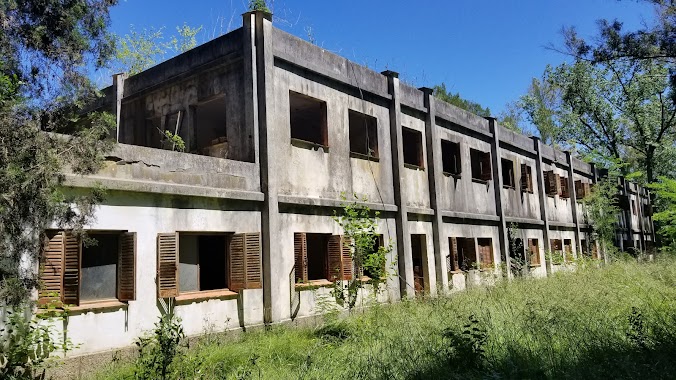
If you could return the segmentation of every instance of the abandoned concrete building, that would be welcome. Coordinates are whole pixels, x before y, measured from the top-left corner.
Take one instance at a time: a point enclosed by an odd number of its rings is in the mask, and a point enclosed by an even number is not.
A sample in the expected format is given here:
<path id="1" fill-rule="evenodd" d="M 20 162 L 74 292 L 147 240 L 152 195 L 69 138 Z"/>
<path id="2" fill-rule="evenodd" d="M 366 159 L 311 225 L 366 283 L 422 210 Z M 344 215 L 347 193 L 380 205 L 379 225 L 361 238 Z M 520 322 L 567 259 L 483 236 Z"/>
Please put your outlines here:
<path id="1" fill-rule="evenodd" d="M 88 247 L 67 231 L 52 230 L 41 268 L 44 287 L 40 296 L 44 300 L 57 293 L 61 301 L 71 305 L 67 337 L 79 345 L 75 354 L 86 354 L 130 346 L 169 306 L 181 319 L 187 335 L 282 322 L 319 313 L 318 298 L 329 294 L 330 267 L 337 265 L 344 280 L 354 275 L 349 253 L 341 249 L 341 229 L 331 216 L 341 205 L 341 194 L 365 195 L 369 208 L 379 211 L 378 230 L 380 244 L 394 243 L 386 266 L 391 273 L 381 293 L 367 287 L 362 297 L 374 294 L 380 302 L 390 302 L 419 293 L 438 294 L 513 275 L 514 269 L 504 264 L 509 257 L 522 257 L 533 276 L 545 276 L 583 255 L 604 259 L 590 237 L 581 200 L 602 174 L 591 164 L 500 126 L 495 120 L 479 117 L 434 98 L 429 88 L 415 89 L 401 82 L 395 72 L 374 72 L 273 27 L 269 15 L 260 11 L 243 14 L 243 27 L 133 76 L 115 75 L 100 106 L 116 114 L 118 144 L 99 174 L 85 177 L 68 175 L 68 185 L 75 189 L 102 184 L 109 192 L 87 231 L 100 244 Z M 618 196 L 623 209 L 616 233 L 621 249 L 648 250 L 654 240 L 648 191 L 620 179 Z M 164 138 L 164 130 L 182 137 L 186 152 L 176 151 L 176 141 Z M 562 262 L 555 262 L 546 252 L 560 252 Z"/>

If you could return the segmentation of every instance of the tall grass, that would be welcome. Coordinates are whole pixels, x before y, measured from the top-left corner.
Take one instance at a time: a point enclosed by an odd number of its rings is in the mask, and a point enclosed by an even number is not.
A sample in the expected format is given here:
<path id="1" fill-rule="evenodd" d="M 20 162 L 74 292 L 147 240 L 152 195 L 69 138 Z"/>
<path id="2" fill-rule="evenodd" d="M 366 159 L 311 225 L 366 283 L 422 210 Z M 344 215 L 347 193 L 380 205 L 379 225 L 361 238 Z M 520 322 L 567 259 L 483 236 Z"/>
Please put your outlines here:
<path id="1" fill-rule="evenodd" d="M 184 379 L 383 379 L 562 378 L 634 378 L 655 379 L 676 377 L 676 259 L 666 258 L 650 263 L 621 262 L 600 268 L 582 268 L 570 273 L 559 273 L 546 279 L 520 279 L 491 287 L 475 289 L 445 297 L 406 301 L 397 304 L 376 306 L 347 318 L 315 328 L 278 328 L 245 334 L 237 339 L 208 341 L 194 346 L 172 364 L 172 377 Z M 133 378 L 133 364 L 117 364 L 98 372 L 95 378 Z"/>

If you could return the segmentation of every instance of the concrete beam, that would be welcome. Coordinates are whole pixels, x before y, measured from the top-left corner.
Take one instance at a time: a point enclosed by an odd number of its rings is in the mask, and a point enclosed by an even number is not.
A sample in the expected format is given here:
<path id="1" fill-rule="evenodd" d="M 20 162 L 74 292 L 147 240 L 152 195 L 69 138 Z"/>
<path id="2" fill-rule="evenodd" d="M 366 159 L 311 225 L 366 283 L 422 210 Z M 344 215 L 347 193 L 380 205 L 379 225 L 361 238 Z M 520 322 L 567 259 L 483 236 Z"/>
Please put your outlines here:
<path id="1" fill-rule="evenodd" d="M 404 188 L 403 179 L 404 172 L 403 149 L 403 141 L 401 119 L 401 108 L 399 92 L 399 84 L 398 73 L 390 71 L 386 71 L 381 74 L 388 76 L 388 91 L 392 98 L 389 109 L 390 121 L 390 132 L 392 141 L 391 146 L 394 194 L 395 202 L 399 210 L 395 218 L 396 227 L 398 264 L 401 294 L 403 296 L 411 297 L 415 296 L 412 255 L 411 248 L 411 238 L 408 226 L 408 208 L 406 196 L 402 190 Z"/>
<path id="2" fill-rule="evenodd" d="M 446 255 L 442 248 L 441 230 L 443 226 L 442 216 L 440 206 L 440 199 L 444 196 L 441 192 L 442 164 L 442 156 L 440 138 L 437 133 L 436 122 L 435 101 L 432 88 L 419 88 L 424 94 L 424 105 L 427 110 L 425 120 L 425 126 L 426 146 L 428 174 L 430 205 L 434 212 L 432 224 L 436 281 L 440 288 L 442 294 L 448 290 L 448 268 L 446 268 Z"/>

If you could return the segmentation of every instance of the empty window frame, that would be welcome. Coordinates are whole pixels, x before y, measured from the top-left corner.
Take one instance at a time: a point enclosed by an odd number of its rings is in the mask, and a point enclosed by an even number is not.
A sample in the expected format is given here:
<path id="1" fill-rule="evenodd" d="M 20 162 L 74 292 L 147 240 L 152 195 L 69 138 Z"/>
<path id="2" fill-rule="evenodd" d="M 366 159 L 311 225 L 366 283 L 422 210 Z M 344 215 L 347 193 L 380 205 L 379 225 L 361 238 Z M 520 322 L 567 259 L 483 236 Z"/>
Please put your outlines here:
<path id="1" fill-rule="evenodd" d="M 501 160 L 502 172 L 502 176 L 503 186 L 508 188 L 515 189 L 514 165 L 512 160 L 502 158 Z"/>
<path id="2" fill-rule="evenodd" d="M 470 269 L 474 269 L 476 266 L 476 260 L 475 239 L 471 238 L 453 237 L 449 237 L 449 247 L 450 251 L 447 257 L 447 266 L 448 270 L 453 272 L 458 271 L 466 271 Z"/>
<path id="3" fill-rule="evenodd" d="M 193 126 L 196 143 L 196 148 L 198 153 L 204 155 L 222 158 L 228 158 L 229 148 L 226 130 L 226 103 L 224 95 L 220 95 L 211 99 L 204 101 L 192 106 L 193 122 Z"/>
<path id="4" fill-rule="evenodd" d="M 404 127 L 402 129 L 402 140 L 403 146 L 404 164 L 416 168 L 424 168 L 424 161 L 422 141 L 422 133 L 418 131 Z"/>
<path id="5" fill-rule="evenodd" d="M 426 235 L 422 234 L 411 234 L 411 247 L 415 292 L 418 294 L 426 290 L 425 280 L 426 270 L 426 261 L 425 263 L 427 249 L 426 244 Z"/>
<path id="6" fill-rule="evenodd" d="M 159 298 L 166 298 L 177 297 L 181 293 L 189 293 L 213 290 L 223 290 L 238 291 L 242 289 L 262 288 L 262 277 L 260 233 L 243 233 L 239 234 L 225 233 L 173 232 L 157 234 L 157 289 Z"/>
<path id="7" fill-rule="evenodd" d="M 349 243 L 343 236 L 337 235 L 310 233 L 294 233 L 294 275 L 296 283 L 309 283 L 313 281 L 351 280 L 353 271 L 352 261 Z"/>
<path id="8" fill-rule="evenodd" d="M 304 95 L 291 91 L 289 91 L 289 98 L 291 139 L 309 143 L 325 147 L 328 147 L 327 114 L 327 109 L 326 102 Z"/>
<path id="9" fill-rule="evenodd" d="M 548 196 L 554 196 L 560 193 L 561 189 L 561 183 L 559 174 L 557 174 L 550 170 L 551 171 L 544 171 L 545 191 Z"/>
<path id="10" fill-rule="evenodd" d="M 39 304 L 55 303 L 59 305 L 80 305 L 80 302 L 110 300 L 128 301 L 135 299 L 135 272 L 136 234 L 123 231 L 101 233 L 97 232 L 88 233 L 89 241 L 85 245 L 80 237 L 69 231 L 47 231 L 45 244 L 42 251 L 40 267 L 40 279 L 43 285 L 39 292 Z"/>
<path id="11" fill-rule="evenodd" d="M 378 145 L 377 118 L 352 110 L 348 110 L 349 128 L 350 153 L 356 157 L 379 158 Z"/>
<path id="12" fill-rule="evenodd" d="M 164 116 L 164 124 L 162 128 L 162 135 L 161 148 L 169 150 L 180 150 L 180 147 L 178 147 L 176 141 L 169 138 L 166 134 L 167 131 L 174 135 L 183 137 L 186 135 L 182 129 L 184 115 L 184 111 L 177 111 L 172 113 L 171 113 Z"/>
<path id="13" fill-rule="evenodd" d="M 560 177 L 560 193 L 559 191 L 560 198 L 564 198 L 566 199 L 570 197 L 568 177 Z"/>
<path id="14" fill-rule="evenodd" d="M 382 262 L 380 268 L 370 266 L 366 263 L 364 263 L 364 271 L 363 275 L 369 278 L 375 278 L 377 277 L 374 272 L 379 269 L 380 273 L 385 273 L 385 262 Z M 379 234 L 375 236 L 374 235 L 373 244 L 369 253 L 370 254 L 378 252 L 381 247 L 384 247 L 384 240 L 383 235 Z M 379 263 L 372 263 L 377 265 Z"/>
<path id="15" fill-rule="evenodd" d="M 479 254 L 480 261 L 482 269 L 492 268 L 494 263 L 493 249 L 492 240 L 491 238 L 477 238 L 477 243 Z"/>
<path id="16" fill-rule="evenodd" d="M 563 247 L 562 240 L 558 239 L 550 239 L 550 247 L 552 254 L 552 260 L 555 264 L 564 262 L 563 261 Z"/>
<path id="17" fill-rule="evenodd" d="M 565 260 L 569 262 L 571 262 L 574 260 L 573 253 L 572 240 L 570 239 L 564 239 L 563 243 L 565 256 Z"/>
<path id="18" fill-rule="evenodd" d="M 477 180 L 484 181 L 488 181 L 492 179 L 491 162 L 490 152 L 485 152 L 474 149 L 470 149 L 471 171 L 472 179 Z"/>
<path id="19" fill-rule="evenodd" d="M 529 262 L 531 266 L 539 266 L 541 265 L 539 245 L 538 239 L 530 238 L 532 239 L 528 239 L 528 246 Z"/>
<path id="20" fill-rule="evenodd" d="M 445 140 L 441 139 L 442 165 L 442 169 L 445 174 L 457 176 L 461 174 L 461 165 L 460 144 L 458 143 Z"/>
<path id="21" fill-rule="evenodd" d="M 533 185 L 532 170 L 531 166 L 526 164 L 521 164 L 521 187 L 522 191 L 526 192 L 533 193 Z"/>

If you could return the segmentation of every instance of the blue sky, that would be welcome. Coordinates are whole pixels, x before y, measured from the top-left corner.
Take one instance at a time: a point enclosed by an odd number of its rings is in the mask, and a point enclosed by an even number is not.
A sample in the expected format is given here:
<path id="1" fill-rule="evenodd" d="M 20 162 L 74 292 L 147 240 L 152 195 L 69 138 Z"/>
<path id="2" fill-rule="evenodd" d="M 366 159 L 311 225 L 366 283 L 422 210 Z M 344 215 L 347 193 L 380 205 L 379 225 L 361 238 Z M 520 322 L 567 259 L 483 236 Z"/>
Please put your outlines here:
<path id="1" fill-rule="evenodd" d="M 548 45 L 562 46 L 561 28 L 574 25 L 583 36 L 593 37 L 596 32 L 596 19 L 621 19 L 630 30 L 653 21 L 654 9 L 644 2 L 633 0 L 444 0 L 426 1 L 383 0 L 347 0 L 335 1 L 267 0 L 274 13 L 275 26 L 307 40 L 311 35 L 319 46 L 378 71 L 387 69 L 399 72 L 402 79 L 416 86 L 431 86 L 444 82 L 449 90 L 489 107 L 495 116 L 502 111 L 506 103 L 515 100 L 526 91 L 532 77 L 540 77 L 547 64 L 557 64 L 567 59 L 564 55 L 545 49 Z M 198 38 L 199 43 L 241 26 L 241 14 L 246 10 L 247 0 L 122 0 L 111 12 L 112 32 L 126 34 L 132 24 L 136 29 L 165 27 L 165 35 L 172 35 L 177 25 L 204 26 Z"/>

